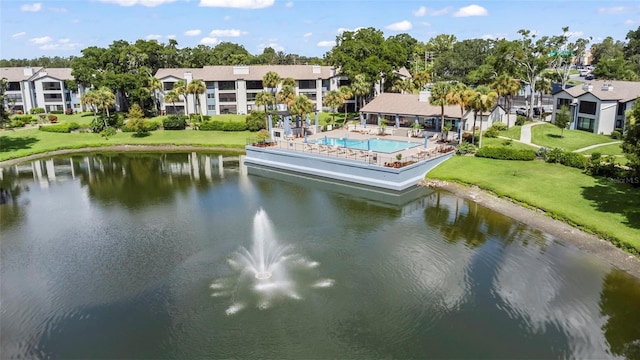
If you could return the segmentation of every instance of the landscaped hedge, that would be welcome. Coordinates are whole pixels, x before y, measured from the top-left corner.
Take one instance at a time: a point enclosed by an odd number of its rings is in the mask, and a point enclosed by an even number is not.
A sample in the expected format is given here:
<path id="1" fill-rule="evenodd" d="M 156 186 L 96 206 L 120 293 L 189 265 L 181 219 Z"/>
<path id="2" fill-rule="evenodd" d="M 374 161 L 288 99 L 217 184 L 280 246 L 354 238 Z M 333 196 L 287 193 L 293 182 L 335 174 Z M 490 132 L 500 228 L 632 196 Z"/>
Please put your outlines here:
<path id="1" fill-rule="evenodd" d="M 524 149 L 517 149 L 505 147 L 482 147 L 476 152 L 475 156 L 478 157 L 506 160 L 521 160 L 530 161 L 536 159 L 536 154 L 534 150 Z"/>
<path id="2" fill-rule="evenodd" d="M 161 125 L 161 123 L 157 121 L 145 120 L 144 119 L 144 123 L 145 131 L 154 131 L 158 129 Z M 122 132 L 134 132 L 134 130 L 129 126 L 130 122 L 126 122 L 121 128 Z"/>
<path id="3" fill-rule="evenodd" d="M 69 133 L 74 130 L 76 130 L 80 128 L 79 124 L 75 123 L 63 123 L 65 124 L 60 124 L 41 126 L 39 128 L 40 131 L 50 132 L 61 133 Z"/>
<path id="4" fill-rule="evenodd" d="M 37 108 L 33 108 L 30 110 L 30 114 L 36 114 L 45 113 L 45 109 L 44 108 L 36 107 Z"/>
<path id="5" fill-rule="evenodd" d="M 199 129 L 205 131 L 246 131 L 247 127 L 246 123 L 238 121 L 224 121 L 214 120 L 212 121 L 207 121 L 203 122 L 199 125 Z"/>
<path id="6" fill-rule="evenodd" d="M 546 152 L 545 161 L 551 163 L 558 163 L 567 166 L 578 168 L 583 170 L 587 168 L 589 161 L 589 159 L 582 154 L 564 150 L 560 148 L 555 148 Z"/>
<path id="7" fill-rule="evenodd" d="M 164 130 L 184 130 L 186 127 L 187 122 L 186 120 L 186 116 L 180 115 L 171 115 L 164 119 L 163 120 L 163 126 Z"/>
<path id="8" fill-rule="evenodd" d="M 53 114 L 58 114 L 56 115 L 64 114 L 64 111 L 62 110 L 52 110 L 48 113 Z"/>

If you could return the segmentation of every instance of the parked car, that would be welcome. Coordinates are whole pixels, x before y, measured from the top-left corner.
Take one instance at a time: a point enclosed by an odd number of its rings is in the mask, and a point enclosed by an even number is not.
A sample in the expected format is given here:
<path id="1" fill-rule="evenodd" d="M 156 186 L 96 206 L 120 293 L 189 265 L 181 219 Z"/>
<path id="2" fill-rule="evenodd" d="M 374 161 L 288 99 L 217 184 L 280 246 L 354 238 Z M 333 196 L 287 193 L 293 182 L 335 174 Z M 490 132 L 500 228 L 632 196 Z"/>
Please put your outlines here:
<path id="1" fill-rule="evenodd" d="M 587 69 L 583 69 L 579 71 L 581 72 L 579 73 L 581 77 L 583 77 L 587 76 L 590 72 L 591 71 Z"/>
<path id="2" fill-rule="evenodd" d="M 596 77 L 592 74 L 587 74 L 589 75 L 585 76 L 585 80 L 594 80 L 595 78 Z"/>
<path id="3" fill-rule="evenodd" d="M 516 109 L 516 111 L 515 111 L 517 115 L 523 116 L 527 116 L 527 109 L 523 107 L 519 107 L 521 108 Z"/>

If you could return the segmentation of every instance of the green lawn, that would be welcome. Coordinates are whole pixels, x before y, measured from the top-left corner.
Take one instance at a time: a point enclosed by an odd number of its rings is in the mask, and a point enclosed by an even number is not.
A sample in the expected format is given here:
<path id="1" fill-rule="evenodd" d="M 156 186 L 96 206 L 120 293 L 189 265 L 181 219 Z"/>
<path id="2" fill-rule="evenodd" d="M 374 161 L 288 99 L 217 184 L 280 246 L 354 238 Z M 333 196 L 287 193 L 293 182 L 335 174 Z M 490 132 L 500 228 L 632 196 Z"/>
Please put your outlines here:
<path id="1" fill-rule="evenodd" d="M 619 142 L 618 144 L 614 144 L 601 146 L 593 149 L 587 150 L 580 153 L 587 155 L 587 154 L 591 154 L 597 152 L 602 154 L 603 155 L 623 155 L 624 153 L 622 150 L 621 145 Z"/>
<path id="2" fill-rule="evenodd" d="M 608 179 L 589 176 L 577 169 L 538 161 L 510 161 L 454 156 L 431 171 L 427 177 L 473 184 L 498 194 L 546 211 L 552 216 L 604 237 L 628 251 L 640 255 L 640 196 L 637 196 L 637 189 L 633 189 L 627 184 L 619 183 Z"/>
<path id="3" fill-rule="evenodd" d="M 515 125 L 517 126 L 513 126 L 506 130 L 499 133 L 501 137 L 502 136 L 508 137 L 514 139 L 519 140 L 521 136 L 521 130 L 522 126 Z"/>
<path id="4" fill-rule="evenodd" d="M 485 146 L 498 147 L 506 146 L 517 149 L 530 149 L 535 150 L 536 148 L 527 144 L 522 143 L 515 141 L 510 141 L 506 139 L 498 138 L 491 138 L 483 137 L 482 142 L 482 146 L 485 147 Z M 510 145 L 506 144 L 510 143 Z"/>
<path id="5" fill-rule="evenodd" d="M 561 139 L 561 129 L 551 124 L 541 124 L 533 126 L 532 131 L 532 142 L 538 145 L 553 148 L 557 147 L 572 151 L 591 145 L 615 141 L 608 136 L 595 134 L 579 130 L 564 130 L 563 136 Z"/>
<path id="6" fill-rule="evenodd" d="M 246 131 L 240 132 L 206 131 L 183 130 L 179 131 L 166 131 L 160 130 L 151 132 L 149 136 L 139 138 L 133 137 L 131 133 L 119 133 L 107 140 L 95 133 L 52 133 L 40 131 L 36 129 L 23 129 L 25 130 L 5 131 L 0 132 L 0 161 L 61 149 L 89 147 L 100 147 L 114 145 L 132 144 L 139 145 L 160 145 L 164 144 L 187 145 L 236 148 L 243 148 L 249 138 L 254 138 L 256 133 Z"/>

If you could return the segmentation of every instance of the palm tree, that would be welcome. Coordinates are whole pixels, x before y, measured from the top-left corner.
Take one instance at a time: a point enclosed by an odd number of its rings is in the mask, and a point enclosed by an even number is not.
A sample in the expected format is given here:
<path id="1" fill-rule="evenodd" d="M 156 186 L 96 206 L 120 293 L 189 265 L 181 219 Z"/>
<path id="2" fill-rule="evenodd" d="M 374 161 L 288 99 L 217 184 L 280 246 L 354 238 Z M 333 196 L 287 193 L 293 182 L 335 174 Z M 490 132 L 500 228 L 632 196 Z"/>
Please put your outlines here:
<path id="1" fill-rule="evenodd" d="M 551 80 L 548 76 L 544 76 L 547 74 L 544 74 L 536 83 L 536 90 L 537 90 L 539 94 L 538 101 L 539 106 L 542 107 L 543 105 L 543 98 L 544 94 L 550 94 L 552 90 Z M 542 111 L 541 109 L 540 117 L 542 118 Z"/>
<path id="2" fill-rule="evenodd" d="M 413 93 L 414 87 L 414 85 L 411 78 L 406 78 L 404 79 L 397 79 L 394 83 L 392 87 L 392 91 L 396 92 L 405 93 Z"/>
<path id="3" fill-rule="evenodd" d="M 180 95 L 174 90 L 170 90 L 164 95 L 164 99 L 165 103 L 170 102 L 172 103 L 173 107 L 174 115 L 176 112 L 175 102 L 180 101 Z"/>
<path id="4" fill-rule="evenodd" d="M 178 80 L 174 85 L 173 90 L 179 95 L 177 96 L 182 96 L 184 99 L 185 105 L 184 110 L 185 108 L 185 115 L 189 116 L 188 109 L 188 108 L 187 85 L 185 80 Z"/>
<path id="5" fill-rule="evenodd" d="M 188 85 L 186 89 L 186 93 L 194 95 L 194 102 L 196 106 L 196 113 L 199 113 L 201 122 L 203 121 L 203 117 L 200 108 L 200 102 L 199 98 L 201 94 L 204 94 L 206 90 L 206 86 L 204 82 L 198 79 L 193 79 Z"/>
<path id="6" fill-rule="evenodd" d="M 354 77 L 354 80 L 351 85 L 351 88 L 354 94 L 354 95 L 358 96 L 358 102 L 360 102 L 357 111 L 364 105 L 364 96 L 370 94 L 371 84 L 367 80 L 365 74 L 359 74 Z"/>
<path id="7" fill-rule="evenodd" d="M 463 129 L 464 127 L 463 119 L 464 115 L 464 110 L 468 108 L 471 98 L 473 94 L 473 91 L 467 87 L 467 85 L 461 82 L 457 82 L 452 85 L 450 90 L 447 96 L 447 102 L 452 105 L 455 104 L 460 106 L 461 114 L 460 121 L 460 125 Z M 461 143 L 462 137 L 461 135 L 458 142 Z"/>
<path id="8" fill-rule="evenodd" d="M 431 90 L 431 95 L 429 101 L 431 105 L 440 106 L 441 110 L 441 117 L 440 132 L 444 134 L 444 109 L 445 105 L 449 105 L 447 98 L 447 94 L 449 93 L 451 88 L 451 84 L 447 82 L 437 82 Z"/>
<path id="9" fill-rule="evenodd" d="M 494 82 L 489 85 L 498 95 L 504 99 L 504 105 L 507 111 L 510 111 L 511 107 L 511 98 L 516 95 L 521 85 L 519 81 L 506 74 L 504 74 L 497 77 Z M 509 121 L 507 121 L 507 129 L 509 125 Z"/>
<path id="10" fill-rule="evenodd" d="M 302 94 L 295 97 L 290 106 L 290 113 L 296 115 L 301 117 L 299 118 L 305 118 L 307 114 L 311 113 L 314 109 L 314 105 L 312 101 L 307 98 L 304 94 Z"/>
<path id="11" fill-rule="evenodd" d="M 265 110 L 266 120 L 265 120 L 267 125 L 266 129 L 269 129 L 268 121 L 267 106 L 275 101 L 274 97 L 271 93 L 266 91 L 263 91 L 257 94 L 256 93 L 255 104 L 258 106 L 263 106 Z"/>
<path id="12" fill-rule="evenodd" d="M 413 83 L 415 88 L 419 90 L 423 90 L 426 85 L 432 80 L 428 71 L 424 70 L 416 73 L 413 76 Z"/>
<path id="13" fill-rule="evenodd" d="M 332 109 L 332 124 L 335 123 L 335 113 L 337 112 L 337 108 L 341 105 L 343 104 L 343 99 L 339 91 L 333 90 L 332 89 L 324 98 L 324 105 Z"/>
<path id="14" fill-rule="evenodd" d="M 279 74 L 273 71 L 268 71 L 263 77 L 262 82 L 263 80 L 263 85 L 269 89 L 271 89 L 271 94 L 274 96 L 272 97 L 275 106 L 275 102 L 276 94 L 277 87 L 281 80 L 281 78 Z"/>
<path id="15" fill-rule="evenodd" d="M 277 98 L 278 102 L 286 104 L 288 110 L 296 97 L 295 90 L 291 85 L 283 85 L 279 92 L 278 91 Z"/>
<path id="16" fill-rule="evenodd" d="M 153 108 L 156 109 L 156 113 L 158 112 L 159 108 L 158 109 L 158 104 L 157 91 L 158 91 L 162 89 L 162 85 L 160 81 L 156 77 L 150 76 L 149 79 L 149 84 L 147 88 L 149 92 L 153 99 Z"/>
<path id="17" fill-rule="evenodd" d="M 296 80 L 290 77 L 288 77 L 282 80 L 284 81 L 282 82 L 283 86 L 288 85 L 294 88 L 296 87 Z"/>
<path id="18" fill-rule="evenodd" d="M 93 112 L 94 114 L 94 120 L 97 120 L 97 111 L 98 95 L 97 90 L 93 89 L 91 89 L 82 94 L 81 99 L 81 101 L 82 105 L 89 106 Z"/>
<path id="19" fill-rule="evenodd" d="M 489 110 L 496 105 L 496 101 L 498 97 L 498 94 L 485 85 L 481 85 L 476 88 L 474 96 L 472 97 L 470 105 L 474 112 L 475 113 L 480 112 L 481 122 L 482 125 L 482 117 L 484 112 Z M 472 140 L 474 143 L 475 137 L 475 129 L 476 117 L 474 113 L 474 133 Z M 482 126 L 480 126 L 480 140 L 479 147 L 481 147 L 482 135 Z"/>
<path id="20" fill-rule="evenodd" d="M 354 96 L 353 91 L 350 86 L 345 85 L 341 86 L 340 86 L 338 90 L 342 99 L 344 104 L 344 108 L 345 120 L 346 122 L 347 116 L 347 106 L 346 101 L 350 99 Z"/>
<path id="21" fill-rule="evenodd" d="M 102 109 L 106 114 L 107 120 L 110 116 L 109 109 L 111 106 L 115 105 L 115 96 L 112 91 L 108 88 L 103 86 L 98 89 L 97 94 L 97 104 L 98 108 Z"/>

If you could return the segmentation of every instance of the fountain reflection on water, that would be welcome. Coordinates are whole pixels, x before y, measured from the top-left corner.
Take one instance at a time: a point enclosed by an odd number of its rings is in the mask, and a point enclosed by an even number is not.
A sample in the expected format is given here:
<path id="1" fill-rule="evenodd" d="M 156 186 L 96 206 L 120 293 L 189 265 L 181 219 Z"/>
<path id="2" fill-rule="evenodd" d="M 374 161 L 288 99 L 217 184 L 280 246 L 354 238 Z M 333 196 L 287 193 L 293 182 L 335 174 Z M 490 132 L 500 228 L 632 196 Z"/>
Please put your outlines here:
<path id="1" fill-rule="evenodd" d="M 335 282 L 331 279 L 317 279 L 314 269 L 318 267 L 320 263 L 309 260 L 293 251 L 293 247 L 289 245 L 281 245 L 277 242 L 273 227 L 265 211 L 261 209 L 255 215 L 253 225 L 253 240 L 251 249 L 242 247 L 227 261 L 233 271 L 233 275 L 217 280 L 209 286 L 216 291 L 211 296 L 228 296 L 232 297 L 232 303 L 226 310 L 227 315 L 232 315 L 252 304 L 261 309 L 267 309 L 276 301 L 286 299 L 302 300 L 306 290 L 312 288 L 324 288 L 331 287 Z"/>

